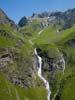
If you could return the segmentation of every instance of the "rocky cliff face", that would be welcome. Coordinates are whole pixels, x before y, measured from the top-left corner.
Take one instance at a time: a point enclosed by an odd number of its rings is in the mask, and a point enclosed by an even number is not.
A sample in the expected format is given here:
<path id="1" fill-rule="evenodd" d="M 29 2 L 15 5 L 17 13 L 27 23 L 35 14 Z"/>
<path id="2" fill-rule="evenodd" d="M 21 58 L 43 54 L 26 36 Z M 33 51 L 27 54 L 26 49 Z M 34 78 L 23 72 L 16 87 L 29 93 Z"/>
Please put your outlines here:
<path id="1" fill-rule="evenodd" d="M 59 85 L 60 82 L 62 78 L 63 73 L 64 75 L 65 67 L 65 58 L 63 54 L 64 53 L 62 53 L 57 49 L 59 48 L 52 48 L 50 47 L 49 49 L 45 50 L 44 51 L 42 47 L 41 49 L 41 45 L 38 49 L 37 47 L 38 54 L 42 57 L 42 63 L 43 61 L 42 66 L 42 71 L 43 75 L 45 78 L 46 79 L 49 81 L 50 86 L 52 93 L 51 92 L 51 97 L 52 99 L 53 95 L 55 95 L 57 92 L 60 86 Z M 56 53 L 55 54 L 53 53 L 52 55 L 52 51 Z"/>
<path id="2" fill-rule="evenodd" d="M 36 65 L 36 61 L 35 59 L 34 61 L 35 57 L 36 56 L 27 58 L 22 55 L 22 54 L 17 52 L 15 48 L 0 48 L 0 52 L 2 53 L 0 56 L 0 71 L 3 71 L 8 77 L 8 78 L 13 84 L 18 85 L 22 87 L 26 87 L 24 88 L 31 87 L 38 87 L 36 86 L 40 85 L 39 78 L 37 81 L 37 68 L 34 66 L 38 66 Z"/>

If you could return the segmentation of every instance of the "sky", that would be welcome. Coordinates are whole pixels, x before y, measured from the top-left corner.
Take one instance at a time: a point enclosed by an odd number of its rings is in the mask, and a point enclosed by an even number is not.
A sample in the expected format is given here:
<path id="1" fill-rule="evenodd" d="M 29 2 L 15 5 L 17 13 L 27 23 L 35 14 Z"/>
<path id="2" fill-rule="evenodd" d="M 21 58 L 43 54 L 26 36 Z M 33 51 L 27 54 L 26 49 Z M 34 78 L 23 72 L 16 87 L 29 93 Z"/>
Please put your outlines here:
<path id="1" fill-rule="evenodd" d="M 0 8 L 2 8 L 9 17 L 17 23 L 18 23 L 18 21 L 22 18 L 20 17 L 26 16 L 30 16 L 34 13 L 40 13 L 44 11 L 51 11 L 49 12 L 54 11 L 64 11 L 68 9 L 75 8 L 75 0 L 0 0 Z"/>

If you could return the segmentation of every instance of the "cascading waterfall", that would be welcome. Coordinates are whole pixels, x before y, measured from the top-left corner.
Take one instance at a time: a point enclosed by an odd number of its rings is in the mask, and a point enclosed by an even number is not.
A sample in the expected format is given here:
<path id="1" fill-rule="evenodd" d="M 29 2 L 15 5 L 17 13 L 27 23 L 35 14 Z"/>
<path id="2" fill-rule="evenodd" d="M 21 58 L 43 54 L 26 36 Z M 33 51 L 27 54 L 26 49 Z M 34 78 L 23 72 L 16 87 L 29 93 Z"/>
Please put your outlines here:
<path id="1" fill-rule="evenodd" d="M 41 79 L 41 81 L 42 79 L 46 87 L 46 89 L 48 92 L 47 100 L 50 100 L 50 97 L 51 93 L 49 83 L 42 75 L 42 59 L 38 54 L 36 49 L 35 47 L 35 51 L 34 51 L 36 56 L 38 60 L 39 65 L 38 68 L 38 75 Z"/>

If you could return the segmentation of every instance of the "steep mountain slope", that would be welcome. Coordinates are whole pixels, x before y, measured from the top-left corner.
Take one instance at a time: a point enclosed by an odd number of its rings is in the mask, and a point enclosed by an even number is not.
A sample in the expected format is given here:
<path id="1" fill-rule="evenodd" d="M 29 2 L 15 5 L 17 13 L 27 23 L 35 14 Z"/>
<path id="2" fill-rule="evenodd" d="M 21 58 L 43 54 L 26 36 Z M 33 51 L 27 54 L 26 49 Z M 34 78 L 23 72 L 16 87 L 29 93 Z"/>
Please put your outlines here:
<path id="1" fill-rule="evenodd" d="M 29 44 L 27 40 L 25 40 L 21 34 L 14 28 L 14 31 L 13 28 L 8 21 L 6 24 L 6 17 L 2 17 L 6 15 L 3 13 L 0 15 L 1 16 L 0 21 L 2 18 L 3 22 L 0 23 L 0 87 L 1 85 L 0 90 L 0 99 L 3 100 L 11 100 L 9 99 L 14 100 L 12 99 L 17 100 L 15 99 L 20 100 L 24 100 L 28 99 L 31 100 L 32 97 L 32 100 L 36 100 L 34 99 L 37 98 L 41 100 L 45 100 L 46 98 L 46 92 L 44 88 L 43 84 L 39 78 L 37 77 L 36 68 L 33 66 L 34 60 L 33 58 L 35 58 L 33 54 L 33 50 L 34 50 L 32 46 Z M 37 87 L 40 86 L 40 88 Z"/>
<path id="2" fill-rule="evenodd" d="M 75 28 L 74 23 L 71 23 L 71 26 L 64 29 L 65 28 L 61 28 L 66 24 L 64 23 L 69 23 L 65 21 L 64 22 L 65 16 L 69 17 L 68 13 L 69 14 L 70 14 L 70 20 L 74 15 L 74 9 L 70 11 L 61 13 L 52 13 L 50 14 L 46 13 L 42 13 L 42 15 L 39 15 L 39 17 L 36 15 L 35 14 L 31 17 L 27 19 L 29 21 L 25 24 L 23 23 L 24 25 L 17 30 L 16 26 L 13 21 L 10 20 L 4 12 L 0 9 L 0 99 L 3 100 L 46 100 L 47 98 L 47 92 L 45 88 L 45 86 L 43 82 L 38 76 L 38 64 L 39 66 L 38 60 L 34 52 L 35 47 L 36 49 L 38 54 L 42 59 L 42 75 L 49 83 L 51 92 L 51 96 L 50 100 L 75 100 L 75 93 L 74 89 L 75 77 L 75 58 L 74 60 L 75 54 Z M 59 16 L 61 23 L 60 25 L 58 22 L 58 20 L 56 16 Z M 49 19 L 53 17 L 51 16 L 54 16 L 55 17 L 51 20 Z M 73 16 L 71 16 L 71 15 L 73 12 Z M 64 17 L 64 13 L 66 13 L 65 15 Z M 65 63 L 65 67 L 64 65 Z"/>
<path id="3" fill-rule="evenodd" d="M 43 63 L 44 71 L 49 74 L 48 75 L 46 74 L 45 74 L 47 78 L 48 76 L 49 77 L 50 85 L 52 88 L 52 95 L 56 93 L 54 92 L 59 92 L 56 94 L 58 94 L 55 99 L 56 100 L 66 100 L 66 99 L 70 100 L 74 100 L 75 99 L 75 95 L 74 97 L 75 93 L 73 87 L 74 87 L 74 83 L 75 79 L 74 81 L 75 73 L 74 75 L 75 71 L 74 73 L 75 67 L 75 58 L 74 60 L 75 52 L 75 41 L 74 43 L 75 37 L 75 26 L 73 26 L 73 27 L 64 31 L 57 33 L 57 32 L 53 30 L 52 31 L 50 30 L 54 28 L 49 29 L 51 28 L 50 27 L 45 30 L 47 31 L 45 31 L 35 40 L 33 41 L 36 43 L 37 47 L 41 49 L 43 53 L 41 54 L 44 60 L 44 65 Z M 57 61 L 60 55 L 59 54 L 57 50 L 57 47 L 62 55 L 63 53 L 64 59 L 65 57 L 66 67 L 65 72 L 63 76 L 61 74 L 59 71 L 55 72 L 54 72 L 55 68 L 54 70 L 53 65 L 51 68 L 51 69 L 47 66 L 51 66 L 51 65 L 47 65 L 51 63 L 51 60 L 47 62 L 48 61 L 44 59 L 54 59 L 54 61 Z M 55 73 L 53 75 L 53 72 Z M 52 77 L 52 75 L 53 76 L 53 80 Z M 54 75 L 55 74 L 55 77 Z M 57 91 L 58 90 L 60 91 Z"/>

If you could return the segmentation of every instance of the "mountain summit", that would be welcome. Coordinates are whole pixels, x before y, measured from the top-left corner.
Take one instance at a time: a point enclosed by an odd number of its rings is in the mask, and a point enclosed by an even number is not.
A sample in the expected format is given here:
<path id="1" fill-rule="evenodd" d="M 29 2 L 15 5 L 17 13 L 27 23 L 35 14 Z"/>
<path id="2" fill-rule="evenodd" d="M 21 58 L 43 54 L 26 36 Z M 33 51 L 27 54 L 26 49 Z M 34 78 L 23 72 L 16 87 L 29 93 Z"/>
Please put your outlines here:
<path id="1" fill-rule="evenodd" d="M 3 25 L 1 24 L 6 25 L 8 25 L 12 27 L 14 29 L 18 28 L 17 27 L 14 21 L 13 21 L 6 15 L 4 11 L 0 8 L 0 24 Z"/>

